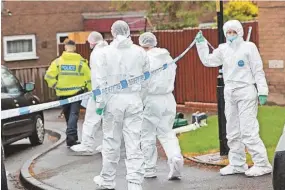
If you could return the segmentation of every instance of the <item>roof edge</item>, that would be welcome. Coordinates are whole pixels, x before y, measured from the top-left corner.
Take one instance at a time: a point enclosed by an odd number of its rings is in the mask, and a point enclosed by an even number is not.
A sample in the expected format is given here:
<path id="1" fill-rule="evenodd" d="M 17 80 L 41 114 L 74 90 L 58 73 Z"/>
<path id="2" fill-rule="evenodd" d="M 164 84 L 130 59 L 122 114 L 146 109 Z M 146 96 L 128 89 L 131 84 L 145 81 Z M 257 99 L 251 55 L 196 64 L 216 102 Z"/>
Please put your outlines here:
<path id="1" fill-rule="evenodd" d="M 86 19 L 94 19 L 111 18 L 118 18 L 118 17 L 122 18 L 127 17 L 127 18 L 132 17 L 142 17 L 146 16 L 146 11 L 130 11 L 128 12 L 105 12 L 89 13 L 82 13 L 83 18 Z"/>

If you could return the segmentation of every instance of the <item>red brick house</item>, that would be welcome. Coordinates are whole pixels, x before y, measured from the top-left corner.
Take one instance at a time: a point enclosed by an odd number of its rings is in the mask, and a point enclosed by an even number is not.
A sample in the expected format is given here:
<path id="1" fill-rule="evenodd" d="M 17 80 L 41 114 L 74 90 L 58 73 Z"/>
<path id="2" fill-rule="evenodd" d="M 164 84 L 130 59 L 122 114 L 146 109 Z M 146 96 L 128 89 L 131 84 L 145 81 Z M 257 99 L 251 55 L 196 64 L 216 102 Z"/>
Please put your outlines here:
<path id="1" fill-rule="evenodd" d="M 273 2 L 265 1 L 258 1 L 259 12 L 259 16 L 258 20 L 259 24 L 259 48 L 264 63 L 264 67 L 269 87 L 269 101 L 276 102 L 274 103 L 285 105 L 285 56 L 285 2 L 279 1 L 271 1 Z"/>
<path id="2" fill-rule="evenodd" d="M 69 32 L 92 30 L 96 30 L 100 32 L 108 34 L 112 23 L 115 20 L 123 18 L 129 22 L 134 22 L 130 25 L 132 31 L 136 32 L 142 30 L 144 30 L 145 26 L 144 12 L 140 11 L 144 6 L 144 4 L 137 2 L 130 12 L 124 13 L 124 15 L 115 12 L 114 7 L 111 1 L 100 2 L 96 1 L 91 2 L 69 1 L 5 1 L 4 3 L 5 9 L 9 9 L 13 15 L 2 14 L 2 28 L 1 32 L 2 36 L 2 55 L 1 62 L 11 68 L 18 67 L 27 67 L 43 65 L 49 65 L 50 63 L 57 55 L 58 44 L 62 43 L 67 36 Z"/>

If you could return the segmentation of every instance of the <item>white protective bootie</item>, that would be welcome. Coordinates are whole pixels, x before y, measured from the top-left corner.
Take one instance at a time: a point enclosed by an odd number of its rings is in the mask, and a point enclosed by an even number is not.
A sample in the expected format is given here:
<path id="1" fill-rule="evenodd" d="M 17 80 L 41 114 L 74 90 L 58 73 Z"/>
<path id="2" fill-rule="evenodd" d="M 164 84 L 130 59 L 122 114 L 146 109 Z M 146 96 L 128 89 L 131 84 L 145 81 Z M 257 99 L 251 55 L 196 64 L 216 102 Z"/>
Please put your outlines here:
<path id="1" fill-rule="evenodd" d="M 173 157 L 173 158 L 169 160 L 169 164 L 170 170 L 168 177 L 168 180 L 180 180 L 182 176 L 182 172 L 184 161 L 182 156 L 178 157 Z"/>
<path id="2" fill-rule="evenodd" d="M 75 152 L 82 153 L 88 153 L 93 154 L 95 152 L 92 148 L 87 146 L 83 144 L 77 144 L 79 145 L 75 145 L 69 148 Z"/>
<path id="3" fill-rule="evenodd" d="M 97 188 L 95 189 L 100 190 L 115 190 L 115 183 L 109 185 L 105 185 L 105 183 L 103 186 L 103 180 L 100 175 L 99 176 L 95 176 L 93 180 L 97 186 Z"/>
<path id="4" fill-rule="evenodd" d="M 128 182 L 128 190 L 142 190 L 142 188 L 141 184 L 139 184 Z"/>
<path id="5" fill-rule="evenodd" d="M 144 176 L 144 178 L 156 178 L 157 177 L 156 172 L 155 170 L 151 170 L 147 171 L 146 169 Z"/>
<path id="6" fill-rule="evenodd" d="M 266 174 L 270 174 L 272 171 L 272 167 L 269 163 L 268 165 L 263 167 L 257 166 L 253 166 L 245 172 L 245 175 L 249 177 L 254 177 L 261 176 Z"/>
<path id="7" fill-rule="evenodd" d="M 246 164 L 242 166 L 239 166 L 241 167 L 229 165 L 221 169 L 220 170 L 220 174 L 224 176 L 225 175 L 230 175 L 234 174 L 245 173 L 245 172 L 248 168 L 248 165 Z"/>

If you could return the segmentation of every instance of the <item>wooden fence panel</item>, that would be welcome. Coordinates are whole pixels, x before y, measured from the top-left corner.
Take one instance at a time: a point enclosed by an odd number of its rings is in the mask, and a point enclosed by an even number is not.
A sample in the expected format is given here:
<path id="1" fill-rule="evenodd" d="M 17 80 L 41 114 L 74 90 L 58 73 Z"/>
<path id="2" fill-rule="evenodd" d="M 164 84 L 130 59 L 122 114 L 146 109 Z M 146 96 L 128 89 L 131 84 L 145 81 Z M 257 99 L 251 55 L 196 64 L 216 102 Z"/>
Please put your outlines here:
<path id="1" fill-rule="evenodd" d="M 24 68 L 10 68 L 10 69 L 13 73 L 20 81 L 21 83 L 30 82 L 34 82 L 35 84 L 35 89 L 34 94 L 38 96 L 42 102 L 46 102 L 54 100 L 56 100 L 56 96 L 55 91 L 50 88 L 48 88 L 48 86 L 45 80 L 44 81 L 44 76 L 48 67 L 46 66 L 42 67 Z"/>

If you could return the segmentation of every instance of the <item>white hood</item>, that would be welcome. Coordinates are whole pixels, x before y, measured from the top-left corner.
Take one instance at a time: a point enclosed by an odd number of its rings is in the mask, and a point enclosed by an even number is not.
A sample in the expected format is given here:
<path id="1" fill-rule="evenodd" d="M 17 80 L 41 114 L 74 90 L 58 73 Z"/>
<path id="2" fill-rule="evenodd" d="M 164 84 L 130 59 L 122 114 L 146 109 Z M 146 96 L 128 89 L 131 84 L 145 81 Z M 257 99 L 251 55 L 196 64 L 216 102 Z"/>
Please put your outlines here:
<path id="1" fill-rule="evenodd" d="M 133 44 L 133 42 L 130 37 L 127 37 L 119 35 L 109 44 L 113 46 L 113 47 L 120 48 L 127 48 L 132 46 Z"/>
<path id="2" fill-rule="evenodd" d="M 169 55 L 170 57 L 170 55 L 169 51 L 163 48 L 153 48 L 148 51 L 147 52 L 148 55 L 153 57 L 163 59 L 164 57 L 164 59 L 168 57 Z"/>
<path id="3" fill-rule="evenodd" d="M 109 44 L 107 42 L 103 40 L 103 41 L 98 42 L 95 47 L 96 48 L 101 48 L 106 46 Z"/>
<path id="4" fill-rule="evenodd" d="M 243 27 L 239 21 L 237 20 L 231 20 L 229 21 L 228 21 L 224 24 L 223 29 L 225 37 L 226 37 L 226 34 L 228 30 L 233 30 L 237 32 L 237 37 L 238 35 L 237 39 L 236 39 L 232 42 L 227 41 L 227 43 L 228 43 L 230 47 L 235 48 L 237 48 L 238 47 L 240 43 L 244 41 L 243 37 L 244 33 Z"/>
<path id="5" fill-rule="evenodd" d="M 241 23 L 237 20 L 229 20 L 231 21 L 227 21 L 224 25 L 223 28 L 224 34 L 226 37 L 226 32 L 229 30 L 233 30 L 237 32 L 237 34 L 239 37 L 243 37 L 244 33 L 243 27 Z"/>

